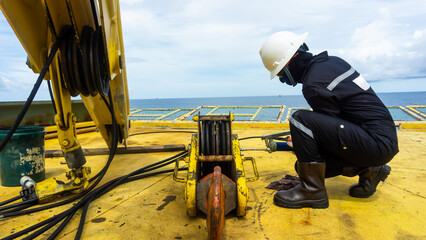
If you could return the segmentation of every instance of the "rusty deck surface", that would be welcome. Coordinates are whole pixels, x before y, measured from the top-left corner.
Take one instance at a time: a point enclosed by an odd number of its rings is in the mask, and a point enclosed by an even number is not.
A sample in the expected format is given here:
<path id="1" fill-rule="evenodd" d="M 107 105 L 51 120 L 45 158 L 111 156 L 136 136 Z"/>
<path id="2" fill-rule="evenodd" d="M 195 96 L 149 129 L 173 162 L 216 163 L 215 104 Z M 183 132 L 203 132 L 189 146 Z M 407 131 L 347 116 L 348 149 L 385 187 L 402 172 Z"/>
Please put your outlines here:
<path id="1" fill-rule="evenodd" d="M 386 182 L 379 184 L 377 191 L 372 197 L 364 199 L 353 198 L 348 195 L 348 187 L 357 182 L 358 178 L 338 177 L 326 179 L 326 187 L 330 202 L 329 209 L 287 209 L 278 207 L 273 204 L 273 196 L 276 191 L 264 188 L 271 182 L 281 179 L 286 174 L 295 175 L 294 167 L 295 155 L 290 152 L 276 152 L 271 154 L 258 151 L 246 151 L 243 155 L 255 157 L 260 176 L 259 181 L 247 183 L 249 190 L 248 212 L 246 216 L 238 217 L 233 213 L 228 214 L 226 218 L 223 239 L 426 239 L 426 132 L 398 130 L 400 153 L 388 164 L 393 168 Z M 207 239 L 206 217 L 201 213 L 196 217 L 187 217 L 184 196 L 185 184 L 174 182 L 170 173 L 123 184 L 93 202 L 90 206 L 82 239 Z M 151 153 L 116 155 L 102 183 L 173 155 L 178 152 Z M 61 207 L 14 218 L 0 219 L 0 238 L 48 218 L 72 206 L 66 205 Z M 144 146 L 178 144 L 190 144 L 191 133 L 184 132 L 178 133 L 169 132 L 134 135 L 129 137 L 129 146 Z M 67 168 L 62 157 L 46 158 L 46 178 L 54 177 L 66 181 L 64 174 Z M 106 147 L 98 132 L 80 134 L 78 138 L 83 148 L 99 148 Z M 62 232 L 59 239 L 73 239 L 79 222 L 80 210 Z M 107 159 L 107 155 L 87 157 L 87 165 L 92 168 L 92 174 L 97 173 L 104 165 Z M 233 130 L 240 138 L 278 132 L 277 130 Z M 0 187 L 0 201 L 16 196 L 20 187 Z M 261 148 L 265 145 L 259 138 L 240 141 L 241 148 Z M 57 139 L 48 139 L 46 143 L 46 149 L 50 150 L 59 149 Z M 170 131 L 172 129 L 131 129 L 130 133 Z M 251 167 L 245 165 L 247 177 L 252 176 Z M 38 237 L 45 240 L 53 229 Z M 196 131 L 194 129 L 176 130 L 177 131 Z M 171 165 L 163 169 L 175 167 Z"/>

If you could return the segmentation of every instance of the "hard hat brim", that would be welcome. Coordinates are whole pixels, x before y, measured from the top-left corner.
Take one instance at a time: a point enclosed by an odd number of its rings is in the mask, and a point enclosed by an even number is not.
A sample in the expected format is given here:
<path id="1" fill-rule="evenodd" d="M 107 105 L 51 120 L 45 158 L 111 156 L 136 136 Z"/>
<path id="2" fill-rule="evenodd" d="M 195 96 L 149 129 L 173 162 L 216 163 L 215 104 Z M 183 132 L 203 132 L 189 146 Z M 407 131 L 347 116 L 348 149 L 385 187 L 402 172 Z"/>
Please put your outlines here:
<path id="1" fill-rule="evenodd" d="M 275 69 L 270 72 L 270 80 L 271 80 L 277 76 L 277 75 L 289 61 L 299 48 L 304 42 L 308 35 L 308 32 L 305 33 L 299 36 L 299 38 L 295 45 L 293 45 L 290 51 L 288 51 L 293 53 L 287 57 L 283 58 Z"/>

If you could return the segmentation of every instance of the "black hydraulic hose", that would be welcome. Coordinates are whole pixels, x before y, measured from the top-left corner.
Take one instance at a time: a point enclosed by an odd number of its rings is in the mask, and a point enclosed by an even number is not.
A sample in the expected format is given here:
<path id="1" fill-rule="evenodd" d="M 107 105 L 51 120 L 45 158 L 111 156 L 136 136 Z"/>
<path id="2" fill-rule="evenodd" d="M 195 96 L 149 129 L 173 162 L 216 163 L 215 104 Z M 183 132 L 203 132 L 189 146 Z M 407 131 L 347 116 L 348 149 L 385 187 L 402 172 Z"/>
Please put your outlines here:
<path id="1" fill-rule="evenodd" d="M 12 204 L 6 205 L 7 206 L 0 207 L 0 212 L 5 210 L 17 207 L 31 203 L 37 203 L 38 200 L 36 199 L 32 199 L 30 200 L 24 201 Z"/>
<path id="2" fill-rule="evenodd" d="M 76 211 L 85 201 L 86 197 L 91 197 L 91 195 L 87 195 L 70 209 L 60 214 L 50 218 L 40 223 L 34 225 L 30 227 L 19 232 L 9 236 L 4 239 L 12 239 L 32 231 L 46 224 L 51 223 L 44 227 L 33 234 L 37 236 L 55 225 L 64 218 L 70 214 L 75 210 Z M 88 193 L 91 190 L 98 184 L 105 174 L 115 154 L 117 148 L 118 140 L 118 136 L 116 122 L 114 113 L 114 109 L 105 101 L 110 111 L 112 116 L 113 129 L 112 130 L 112 146 L 110 151 L 110 155 L 106 165 L 101 171 L 96 180 L 85 192 L 84 194 Z M 31 209 L 29 210 L 16 213 L 10 213 L 9 215 L 18 215 L 26 214 L 22 212 L 32 212 L 35 210 Z M 45 206 L 37 209 L 37 211 L 44 210 L 55 206 L 57 204 L 52 204 L 49 206 Z M 64 202 L 69 202 L 69 198 L 68 200 L 62 202 L 57 206 L 65 204 Z M 112 102 L 111 92 L 109 95 L 110 102 Z M 84 196 L 80 193 L 77 198 Z M 5 215 L 0 215 L 0 217 L 5 217 Z"/>
<path id="3" fill-rule="evenodd" d="M 45 210 L 55 207 L 61 206 L 74 201 L 80 198 L 86 194 L 87 194 L 87 190 L 91 190 L 94 188 L 90 187 L 85 191 L 83 195 L 81 194 L 78 195 L 60 202 L 40 207 L 18 212 L 4 212 L 0 214 L 0 218 L 12 217 L 17 216 L 28 214 Z M 149 168 L 154 167 L 157 165 L 165 162 L 170 161 L 170 163 L 175 162 L 176 158 L 180 158 L 184 156 L 188 151 L 186 150 L 184 151 L 179 153 L 173 156 L 166 159 L 152 164 L 137 170 L 132 173 L 132 175 L 138 174 L 144 171 L 154 170 Z"/>
<path id="4" fill-rule="evenodd" d="M 112 122 L 113 120 L 112 142 L 113 140 L 112 146 L 110 152 L 109 158 L 106 164 L 102 170 L 94 177 L 89 180 L 97 180 L 90 187 L 81 193 L 75 196 L 65 200 L 59 202 L 44 206 L 17 212 L 0 213 L 0 218 L 5 217 L 9 217 L 22 215 L 36 212 L 46 210 L 51 208 L 60 206 L 74 201 L 82 197 L 88 193 L 100 182 L 108 168 L 114 157 L 117 147 L 118 140 L 117 137 L 117 130 L 115 124 L 116 124 L 115 117 L 113 117 Z M 105 102 L 107 105 L 110 111 L 114 112 L 114 110 L 110 108 L 109 103 Z M 106 99 L 103 100 L 106 101 Z"/>
<path id="5" fill-rule="evenodd" d="M 174 162 L 178 159 L 184 156 L 187 152 L 187 150 L 176 155 L 150 165 L 146 166 L 126 175 L 112 180 L 106 183 L 94 191 L 94 194 L 100 195 L 102 195 L 120 183 L 121 181 L 133 176 L 146 172 L 154 170 L 165 166 L 170 164 Z M 101 193 L 97 194 L 97 192 Z"/>
<path id="6" fill-rule="evenodd" d="M 52 82 L 48 81 L 47 82 L 49 93 L 51 100 L 53 108 L 55 115 L 57 114 L 56 106 L 52 90 L 51 83 Z"/>
<path id="7" fill-rule="evenodd" d="M 95 195 L 91 198 L 89 200 L 85 205 L 85 209 L 84 209 L 81 217 L 80 222 L 75 239 L 80 239 L 84 226 L 85 218 L 88 206 L 92 200 L 97 198 L 101 196 L 112 189 L 113 188 L 118 185 L 137 180 L 148 177 L 158 175 L 164 173 L 174 172 L 174 169 L 168 169 L 170 170 L 165 170 L 157 172 L 148 173 L 143 175 L 138 175 L 131 178 L 130 178 L 126 176 L 115 179 L 105 184 L 101 187 L 98 189 L 101 189 L 105 187 L 103 186 L 108 186 L 103 190 L 97 194 L 95 193 L 99 191 L 94 192 Z M 185 170 L 188 168 L 181 168 L 178 170 Z M 110 186 L 109 183 L 114 183 Z"/>
<path id="8" fill-rule="evenodd" d="M 5 212 L 0 213 L 0 215 L 4 215 L 6 214 L 18 212 L 24 209 L 28 208 L 37 204 L 36 202 L 31 202 L 33 203 L 29 203 L 19 206 L 20 207 L 16 207 L 8 211 L 3 211 Z"/>
<path id="9" fill-rule="evenodd" d="M 105 97 L 101 93 L 100 95 L 102 98 L 107 107 L 110 112 L 112 119 L 112 143 L 110 152 L 110 154 L 114 147 L 113 146 L 115 143 L 114 156 L 117 147 L 118 141 L 118 133 L 115 131 L 118 131 L 118 129 L 116 125 L 116 121 L 115 117 L 114 110 L 113 106 L 109 104 Z M 100 176 L 102 175 L 103 176 L 107 170 L 112 160 L 113 159 L 108 159 L 107 163 L 106 164 L 102 170 L 98 172 L 95 176 L 89 179 L 89 182 L 91 182 L 96 179 Z M 112 104 L 112 99 L 111 92 L 109 92 L 109 99 Z M 111 158 L 111 153 L 110 156 Z"/>
<path id="10" fill-rule="evenodd" d="M 15 208 L 8 211 L 5 211 L 1 213 L 0 214 L 2 216 L 15 213 L 27 208 L 31 207 L 37 204 L 38 203 L 27 203 L 27 204 L 17 207 L 15 207 Z"/>
<path id="11" fill-rule="evenodd" d="M 2 206 L 9 203 L 13 202 L 20 199 L 21 198 L 23 197 L 20 195 L 17 196 L 12 198 L 4 201 L 2 202 L 0 202 L 0 206 Z"/>
<path id="12" fill-rule="evenodd" d="M 109 158 L 106 165 L 101 171 L 102 177 L 98 178 L 96 182 L 92 184 L 89 188 L 85 190 L 81 193 L 75 196 L 60 202 L 55 203 L 40 207 L 17 212 L 10 212 L 0 213 L 0 218 L 8 217 L 17 216 L 28 214 L 41 211 L 60 206 L 70 203 L 82 197 L 88 193 L 99 183 L 106 171 L 105 169 L 107 169 L 115 153 L 116 147 L 114 149 L 114 146 L 111 150 Z"/>
<path id="13" fill-rule="evenodd" d="M 60 217 L 53 217 L 54 219 L 48 224 L 42 228 L 39 229 L 33 233 L 29 235 L 22 239 L 25 240 L 30 240 L 35 238 L 51 228 L 62 220 L 66 215 L 64 215 Z"/>
<path id="14" fill-rule="evenodd" d="M 164 173 L 173 172 L 174 169 L 167 170 L 141 175 L 136 176 L 132 178 L 128 178 L 120 177 L 109 182 L 96 189 L 96 190 L 90 193 L 90 195 L 86 195 L 83 199 L 70 209 L 57 216 L 57 219 L 47 219 L 51 221 L 46 220 L 46 224 L 52 221 L 54 221 L 44 228 L 39 230 L 40 231 L 38 235 L 32 236 L 35 237 L 55 225 L 60 221 L 68 214 L 69 214 L 66 220 L 57 228 L 55 232 L 56 237 L 60 232 L 66 225 L 65 221 L 70 222 L 69 221 L 72 216 L 70 217 L 71 213 L 73 216 L 77 210 L 84 204 L 84 208 L 80 220 L 80 222 L 75 239 L 80 239 L 84 226 L 85 219 L 88 207 L 91 201 L 101 196 L 116 186 L 128 182 L 133 181 L 147 177 L 153 176 Z M 163 165 L 166 165 L 171 163 L 175 160 L 171 158 L 170 162 L 167 162 Z M 187 168 L 181 168 L 178 170 L 187 170 Z M 118 180 L 126 180 L 122 182 L 122 183 Z M 109 185 L 112 183 L 114 185 Z"/>
<path id="15" fill-rule="evenodd" d="M 184 153 L 180 153 L 172 157 L 151 165 L 144 167 L 126 175 L 115 179 L 105 184 L 93 191 L 90 195 L 94 195 L 86 202 L 81 216 L 79 225 L 75 239 L 80 239 L 82 233 L 84 228 L 85 219 L 90 202 L 94 199 L 98 198 L 118 185 L 122 184 L 122 182 L 129 178 L 128 177 L 136 175 L 147 171 L 151 171 L 155 169 L 160 168 L 167 165 L 172 163 L 175 162 L 175 157 L 180 156 L 180 157 L 184 154 L 186 154 L 186 151 L 182 152 Z"/>
<path id="16" fill-rule="evenodd" d="M 38 231 L 36 232 L 42 231 L 40 234 L 45 231 L 57 224 L 59 221 L 66 217 L 70 214 L 75 210 L 78 210 L 80 207 L 84 202 L 83 200 L 89 195 L 86 195 L 82 200 L 69 209 L 59 214 L 52 217 L 41 222 L 31 226 L 18 232 L 8 236 L 2 239 L 3 240 L 13 239 L 17 237 L 21 236 L 41 227 L 47 224 L 49 224 L 50 225 L 44 227 Z M 56 223 L 54 224 L 50 224 L 52 221 Z"/>
<path id="17" fill-rule="evenodd" d="M 76 213 L 78 209 L 73 210 L 75 211 L 71 211 L 67 217 L 60 225 L 49 237 L 47 240 L 52 240 L 56 238 L 59 234 L 65 227 L 73 217 L 75 213 Z"/>
<path id="18" fill-rule="evenodd" d="M 0 213 L 0 218 L 13 217 L 29 214 L 37 212 L 46 210 L 52 208 L 64 205 L 72 202 L 82 197 L 89 192 L 92 188 L 90 187 L 81 193 L 73 197 L 67 199 L 60 202 L 55 203 L 47 205 L 40 207 L 29 209 L 23 211 L 19 211 L 7 212 Z"/>
<path id="19" fill-rule="evenodd" d="M 97 15 L 96 8 L 94 1 L 95 0 L 90 0 L 92 13 L 94 22 L 96 27 L 100 26 L 99 25 L 98 19 Z"/>
<path id="20" fill-rule="evenodd" d="M 47 59 L 32 90 L 30 94 L 12 126 L 10 130 L 4 139 L 0 144 L 0 152 L 1 152 L 16 130 L 23 119 L 31 104 L 44 78 L 44 77 L 48 70 L 50 65 L 54 58 L 56 53 L 64 38 L 68 33 L 72 29 L 69 27 L 65 27 L 57 39 L 52 48 L 48 58 Z"/>
<path id="21" fill-rule="evenodd" d="M 112 130 L 112 136 L 114 155 L 117 147 L 118 141 L 118 133 L 119 129 L 118 129 L 114 111 L 114 107 L 113 104 L 111 91 L 109 89 L 108 99 L 109 97 L 109 105 L 104 96 L 103 99 L 109 110 L 111 114 L 113 127 Z M 83 208 L 78 229 L 76 234 L 75 239 L 80 239 L 83 229 L 85 219 L 89 205 L 90 205 L 91 199 L 93 199 L 93 196 L 91 196 L 88 201 L 84 204 L 84 208 Z M 96 181 L 96 184 L 102 179 L 106 172 L 110 164 L 110 162 L 108 162 L 106 168 L 102 169 L 101 174 L 98 173 L 95 177 L 99 176 Z M 87 197 L 93 194 L 89 193 L 86 197 Z M 85 199 L 83 199 L 79 202 L 81 202 Z"/>
<path id="22" fill-rule="evenodd" d="M 170 170 L 165 170 L 152 173 L 148 173 L 143 175 L 138 175 L 133 177 L 129 177 L 124 183 L 125 183 L 137 180 L 148 177 L 153 176 L 160 174 L 173 172 L 175 170 L 173 169 L 168 169 Z M 186 167 L 181 167 L 183 168 L 179 168 L 178 171 L 188 170 L 188 168 Z"/>
<path id="23" fill-rule="evenodd" d="M 42 233 L 55 225 L 64 218 L 67 217 L 67 218 L 55 231 L 53 237 L 56 237 L 71 219 L 75 213 L 87 200 L 91 200 L 94 196 L 90 195 L 86 195 L 84 198 L 71 208 L 61 213 L 43 221 L 18 232 L 2 239 L 3 240 L 13 239 L 28 233 L 37 229 L 47 224 L 50 224 L 37 231 L 37 233 Z M 124 179 L 122 183 L 126 183 L 148 177 L 164 173 L 174 172 L 174 169 L 168 169 L 170 170 L 165 170 L 146 174 L 138 175 Z M 90 193 L 94 194 L 101 190 L 105 190 L 106 188 L 109 190 L 116 186 L 109 185 L 110 183 L 114 183 L 117 181 L 113 180 L 101 186 L 98 191 L 92 192 Z M 96 198 L 107 192 L 108 191 L 102 191 L 101 194 L 96 194 Z M 168 164 L 172 163 L 176 159 L 170 159 Z M 179 168 L 179 170 L 187 170 L 187 168 Z M 141 172 L 137 170 L 136 172 Z M 53 239 L 55 238 L 48 238 Z"/>
<path id="24" fill-rule="evenodd" d="M 93 196 L 85 202 L 81 215 L 78 229 L 77 230 L 75 237 L 75 239 L 80 239 L 83 231 L 86 217 L 89 206 L 91 202 L 95 197 L 96 196 Z"/>
<path id="25" fill-rule="evenodd" d="M 59 221 L 67 216 L 73 212 L 71 211 L 78 210 L 82 203 L 82 201 L 79 202 L 71 208 L 59 214 L 45 220 L 29 227 L 18 232 L 8 236 L 0 240 L 6 240 L 13 239 L 28 233 L 37 229 L 45 225 L 51 223 L 49 222 L 55 221 L 59 219 Z"/>
<path id="26" fill-rule="evenodd" d="M 57 236 L 70 220 L 77 210 L 83 206 L 84 206 L 82 216 L 80 220 L 79 229 L 76 235 L 76 239 L 80 238 L 83 230 L 84 222 L 88 207 L 91 201 L 101 196 L 116 186 L 128 182 L 150 176 L 173 171 L 173 169 L 142 175 L 138 175 L 138 174 L 156 169 L 174 162 L 178 158 L 182 157 L 188 152 L 186 151 L 182 152 L 172 157 L 147 166 L 137 170 L 123 177 L 118 178 L 103 185 L 94 191 L 90 192 L 99 182 L 103 177 L 115 153 L 118 141 L 118 130 L 113 112 L 114 112 L 113 107 L 107 103 L 106 98 L 104 100 L 112 114 L 113 125 L 112 136 L 113 143 L 110 154 L 110 158 L 107 163 L 98 176 L 94 184 L 91 185 L 85 192 L 87 195 L 74 206 L 67 210 L 46 220 L 5 238 L 6 239 L 12 239 L 23 235 L 41 227 L 43 227 L 27 237 L 29 239 L 36 237 L 54 226 L 66 217 L 64 221 L 55 231 L 51 239 Z M 112 102 L 111 94 L 109 94 L 110 102 Z M 51 204 L 49 208 L 50 208 L 55 204 Z M 129 178 L 134 175 L 136 177 Z M 78 198 L 82 196 L 81 194 Z"/>
<path id="27" fill-rule="evenodd" d="M 157 169 L 163 167 L 172 163 L 176 161 L 175 159 L 172 159 L 168 161 L 156 166 L 148 167 L 150 168 L 144 167 L 145 170 L 139 169 L 136 171 L 124 176 L 114 179 L 107 183 L 101 187 L 106 186 L 106 188 L 102 189 L 103 188 L 99 188 L 99 193 L 95 196 L 98 197 L 104 194 L 109 191 L 116 186 L 123 183 L 127 182 L 126 180 L 133 176 L 136 176 L 143 173 Z"/>
<path id="28" fill-rule="evenodd" d="M 60 215 L 55 215 L 55 216 L 38 223 L 31 226 L 18 232 L 17 232 L 2 239 L 0 240 L 7 240 L 14 239 L 18 237 L 28 233 L 36 229 L 49 223 L 59 216 Z"/>

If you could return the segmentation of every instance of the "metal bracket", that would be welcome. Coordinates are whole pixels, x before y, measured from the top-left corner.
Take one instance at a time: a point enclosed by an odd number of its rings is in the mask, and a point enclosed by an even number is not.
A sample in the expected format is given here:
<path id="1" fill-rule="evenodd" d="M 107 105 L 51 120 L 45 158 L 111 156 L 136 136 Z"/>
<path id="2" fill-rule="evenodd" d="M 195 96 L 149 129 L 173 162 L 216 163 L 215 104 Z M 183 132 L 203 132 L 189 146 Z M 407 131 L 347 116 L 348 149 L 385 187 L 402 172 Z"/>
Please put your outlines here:
<path id="1" fill-rule="evenodd" d="M 67 178 L 71 179 L 71 181 L 67 183 L 64 183 L 53 178 L 47 179 L 39 183 L 35 187 L 35 191 L 40 203 L 49 202 L 57 197 L 69 192 L 75 193 L 79 193 L 83 191 L 87 188 L 89 184 L 88 177 L 91 171 L 89 167 L 83 167 L 78 169 L 67 172 L 66 175 Z"/>
<path id="2" fill-rule="evenodd" d="M 187 183 L 187 179 L 185 178 L 179 178 L 178 176 L 179 166 L 179 162 L 182 161 L 186 162 L 186 164 L 189 160 L 189 158 L 187 157 L 185 158 L 177 159 L 176 162 L 173 175 L 173 179 L 177 182 Z"/>
<path id="3" fill-rule="evenodd" d="M 253 169 L 253 170 L 255 177 L 251 178 L 246 178 L 246 181 L 250 182 L 257 181 L 259 178 L 259 174 L 258 172 L 256 163 L 254 158 L 252 157 L 243 157 L 243 161 L 251 161 Z"/>

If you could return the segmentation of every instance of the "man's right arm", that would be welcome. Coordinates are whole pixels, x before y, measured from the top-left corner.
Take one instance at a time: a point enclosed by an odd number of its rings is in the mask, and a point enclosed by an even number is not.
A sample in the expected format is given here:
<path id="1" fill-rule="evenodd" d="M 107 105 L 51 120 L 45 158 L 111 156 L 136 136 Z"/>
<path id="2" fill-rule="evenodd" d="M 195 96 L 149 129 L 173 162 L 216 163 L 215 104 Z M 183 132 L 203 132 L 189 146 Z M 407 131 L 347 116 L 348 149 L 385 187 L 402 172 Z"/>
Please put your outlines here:
<path id="1" fill-rule="evenodd" d="M 340 109 L 337 96 L 330 91 L 328 89 L 312 85 L 313 86 L 304 86 L 303 93 L 305 98 L 313 110 L 313 111 L 337 117 L 340 117 Z"/>

